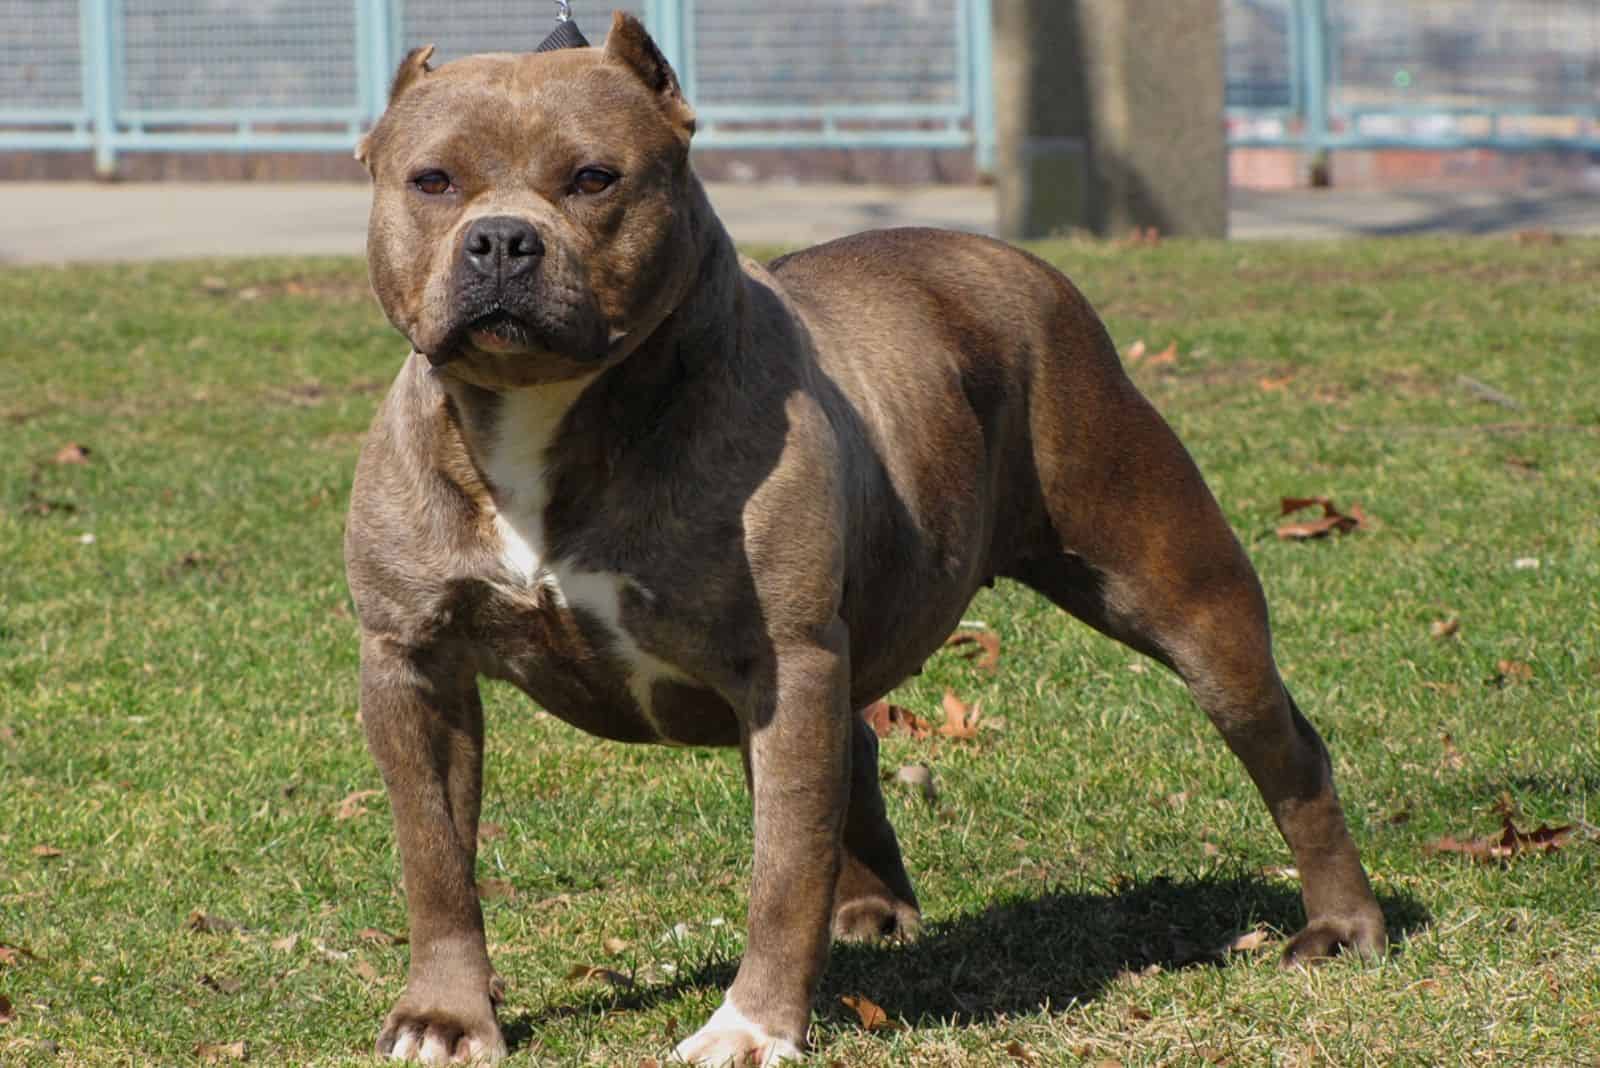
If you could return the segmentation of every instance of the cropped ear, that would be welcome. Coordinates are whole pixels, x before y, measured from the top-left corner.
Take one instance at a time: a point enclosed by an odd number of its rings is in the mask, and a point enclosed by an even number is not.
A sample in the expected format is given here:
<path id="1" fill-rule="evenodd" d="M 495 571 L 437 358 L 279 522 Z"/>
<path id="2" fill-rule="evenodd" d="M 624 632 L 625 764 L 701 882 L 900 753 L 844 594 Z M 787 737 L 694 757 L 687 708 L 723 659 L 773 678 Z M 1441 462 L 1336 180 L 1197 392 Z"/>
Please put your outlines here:
<path id="1" fill-rule="evenodd" d="M 391 84 L 388 100 L 391 104 L 408 88 L 424 75 L 431 72 L 428 62 L 436 49 L 431 44 L 409 51 L 401 61 Z"/>
<path id="2" fill-rule="evenodd" d="M 638 19 L 622 11 L 616 11 L 604 47 L 605 54 L 626 63 L 659 98 L 671 117 L 678 123 L 686 140 L 695 131 L 695 118 L 693 110 L 683 96 L 677 77 L 666 59 Z"/>

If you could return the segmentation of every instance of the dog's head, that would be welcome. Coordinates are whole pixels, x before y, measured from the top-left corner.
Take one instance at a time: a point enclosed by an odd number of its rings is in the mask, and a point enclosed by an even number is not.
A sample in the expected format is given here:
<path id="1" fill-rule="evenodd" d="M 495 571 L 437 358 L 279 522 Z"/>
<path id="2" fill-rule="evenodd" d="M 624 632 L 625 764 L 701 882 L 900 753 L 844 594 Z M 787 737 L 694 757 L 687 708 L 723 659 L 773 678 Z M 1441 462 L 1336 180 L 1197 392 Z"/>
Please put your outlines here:
<path id="1" fill-rule="evenodd" d="M 513 388 L 585 375 L 622 356 L 652 331 L 681 299 L 693 268 L 688 153 L 695 120 L 669 65 L 636 19 L 618 12 L 604 47 L 472 56 L 430 69 L 431 47 L 409 53 L 396 74 L 387 110 L 356 151 L 375 182 L 367 249 L 372 285 L 390 321 L 437 367 L 488 388 Z"/>

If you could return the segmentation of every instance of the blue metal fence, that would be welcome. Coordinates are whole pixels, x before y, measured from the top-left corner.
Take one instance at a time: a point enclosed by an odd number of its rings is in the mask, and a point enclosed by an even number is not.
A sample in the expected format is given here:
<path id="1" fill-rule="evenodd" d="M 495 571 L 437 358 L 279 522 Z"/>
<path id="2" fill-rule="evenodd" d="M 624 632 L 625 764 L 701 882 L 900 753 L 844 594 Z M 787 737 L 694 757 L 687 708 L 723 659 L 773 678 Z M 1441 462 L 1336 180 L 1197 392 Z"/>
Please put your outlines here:
<path id="1" fill-rule="evenodd" d="M 524 0 L 454 0 L 449 4 L 407 4 L 402 0 L 0 0 L 0 150 L 93 150 L 98 172 L 113 174 L 119 151 L 347 151 L 382 111 L 388 78 L 405 49 L 432 42 L 442 60 L 469 53 L 532 48 L 553 25 L 554 4 Z M 990 67 L 990 0 L 810 0 L 785 7 L 754 6 L 745 0 L 607 0 L 579 13 L 591 37 L 599 38 L 613 7 L 641 15 L 684 82 L 701 120 L 697 144 L 706 147 L 898 146 L 971 148 L 983 167 L 992 159 L 994 145 Z"/>
<path id="2" fill-rule="evenodd" d="M 434 42 L 442 59 L 477 51 L 531 48 L 549 28 L 554 5 L 542 0 L 459 0 L 437 5 L 391 0 L 0 0 L 0 150 L 91 149 L 101 173 L 112 173 L 123 151 L 347 151 L 382 110 L 388 78 L 405 48 Z M 1600 152 L 1600 3 L 1595 0 L 1221 0 L 1225 16 L 1229 144 L 1290 146 L 1314 151 L 1343 148 L 1574 148 Z M 592 37 L 614 5 L 642 16 L 678 70 L 702 120 L 698 144 L 708 147 L 900 146 L 970 148 L 984 171 L 993 163 L 990 0 L 797 0 L 775 5 L 739 0 L 603 0 L 578 6 Z"/>
<path id="3" fill-rule="evenodd" d="M 1600 3 L 1591 0 L 1227 0 L 1228 138 L 1233 146 L 1289 146 L 1313 151 L 1396 147 L 1434 149 L 1490 148 L 1499 150 L 1568 149 L 1600 152 Z"/>

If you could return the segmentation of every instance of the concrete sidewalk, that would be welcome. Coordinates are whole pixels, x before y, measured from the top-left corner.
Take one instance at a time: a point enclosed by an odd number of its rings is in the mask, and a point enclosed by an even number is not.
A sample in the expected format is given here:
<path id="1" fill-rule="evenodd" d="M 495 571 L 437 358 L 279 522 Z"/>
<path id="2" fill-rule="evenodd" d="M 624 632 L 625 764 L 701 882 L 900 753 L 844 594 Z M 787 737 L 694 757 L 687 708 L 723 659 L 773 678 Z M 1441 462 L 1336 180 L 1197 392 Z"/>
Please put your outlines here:
<path id="1" fill-rule="evenodd" d="M 361 255 L 370 193 L 365 185 L 237 183 L 177 184 L 7 183 L 3 188 L 10 207 L 0 219 L 0 264 L 19 264 L 270 255 Z M 1600 196 L 1586 193 L 1306 190 L 1283 193 L 1235 192 L 1231 214 L 1232 235 L 1238 239 L 1385 236 L 1438 232 L 1484 234 L 1541 228 L 1570 233 L 1600 234 Z M 845 184 L 709 184 L 710 196 L 736 240 L 776 246 L 811 244 L 873 227 L 926 225 L 988 233 L 996 223 L 992 189 L 966 186 L 899 187 Z"/>

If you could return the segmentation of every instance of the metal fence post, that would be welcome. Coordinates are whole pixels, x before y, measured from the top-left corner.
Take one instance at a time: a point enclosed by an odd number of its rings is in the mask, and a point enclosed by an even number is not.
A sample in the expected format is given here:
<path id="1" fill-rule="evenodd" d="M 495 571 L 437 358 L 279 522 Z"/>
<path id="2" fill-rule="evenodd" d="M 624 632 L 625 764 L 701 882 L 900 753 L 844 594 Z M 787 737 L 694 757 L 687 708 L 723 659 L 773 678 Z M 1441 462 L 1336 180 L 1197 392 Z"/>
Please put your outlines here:
<path id="1" fill-rule="evenodd" d="M 1324 166 L 1329 134 L 1328 92 L 1329 88 L 1327 15 L 1325 0 L 1301 0 L 1299 11 L 1304 32 L 1302 54 L 1304 60 L 1305 102 L 1305 145 L 1313 160 L 1313 167 Z"/>
<path id="2" fill-rule="evenodd" d="M 968 0 L 968 24 L 971 36 L 970 69 L 963 75 L 971 79 L 972 92 L 970 97 L 975 148 L 975 166 L 979 175 L 992 175 L 996 165 L 997 152 L 995 119 L 993 44 L 993 16 L 991 0 Z"/>
<path id="3" fill-rule="evenodd" d="M 684 6 L 690 0 L 646 0 L 644 20 L 652 37 L 675 72 L 685 93 L 693 103 L 692 87 L 693 83 L 692 72 L 687 69 L 687 57 L 685 53 L 685 29 Z"/>
<path id="4" fill-rule="evenodd" d="M 112 179 L 116 174 L 115 116 L 117 91 L 113 0 L 81 0 L 80 12 L 87 94 L 87 109 L 92 119 L 93 133 L 94 171 L 100 179 Z"/>

